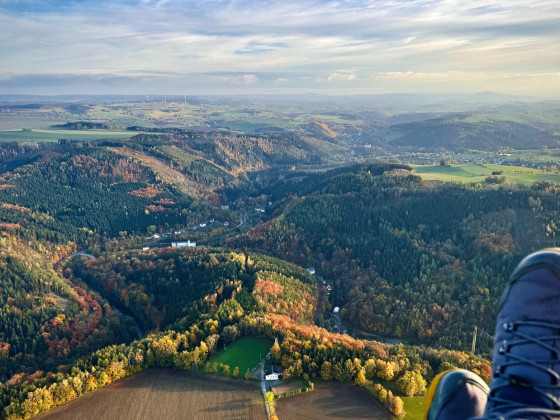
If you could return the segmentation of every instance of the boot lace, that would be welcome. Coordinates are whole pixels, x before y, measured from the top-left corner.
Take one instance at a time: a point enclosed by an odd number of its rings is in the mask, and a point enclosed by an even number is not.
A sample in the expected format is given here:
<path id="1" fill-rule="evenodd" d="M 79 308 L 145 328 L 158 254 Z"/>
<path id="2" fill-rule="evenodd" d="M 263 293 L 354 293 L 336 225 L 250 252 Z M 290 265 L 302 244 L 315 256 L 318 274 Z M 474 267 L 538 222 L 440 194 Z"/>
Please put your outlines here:
<path id="1" fill-rule="evenodd" d="M 560 415 L 560 399 L 552 392 L 560 390 L 560 375 L 553 367 L 560 364 L 560 351 L 550 343 L 560 342 L 559 325 L 547 322 L 526 320 L 504 323 L 503 328 L 513 336 L 512 340 L 504 340 L 497 352 L 505 356 L 506 362 L 496 368 L 494 374 L 496 378 L 504 375 L 507 381 L 495 387 L 489 396 L 488 403 L 500 411 L 488 418 L 493 419 L 504 419 L 506 414 L 508 419 L 519 418 L 559 419 Z M 540 407 L 500 397 L 500 389 L 512 386 L 526 387 L 536 393 L 544 403 Z M 505 374 L 506 369 L 515 366 L 527 366 L 547 374 L 551 380 L 550 384 L 540 383 L 533 383 L 529 380 L 511 375 Z M 546 359 L 531 359 L 511 353 L 513 346 L 533 344 L 551 352 L 551 357 Z M 551 330 L 551 334 L 536 337 L 523 333 L 517 329 L 522 326 L 542 328 Z"/>

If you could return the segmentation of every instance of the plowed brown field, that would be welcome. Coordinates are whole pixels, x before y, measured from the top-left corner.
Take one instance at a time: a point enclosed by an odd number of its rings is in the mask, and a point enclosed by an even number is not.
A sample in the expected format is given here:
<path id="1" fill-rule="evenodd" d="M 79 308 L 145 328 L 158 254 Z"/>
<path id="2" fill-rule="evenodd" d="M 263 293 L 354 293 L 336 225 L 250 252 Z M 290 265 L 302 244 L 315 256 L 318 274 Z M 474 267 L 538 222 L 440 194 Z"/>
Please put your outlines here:
<path id="1" fill-rule="evenodd" d="M 215 419 L 266 420 L 266 413 L 261 393 L 257 383 L 178 371 L 159 369 L 150 369 L 119 382 L 93 392 L 47 412 L 36 418 L 42 420 L 143 420 L 154 419 L 158 420 Z"/>

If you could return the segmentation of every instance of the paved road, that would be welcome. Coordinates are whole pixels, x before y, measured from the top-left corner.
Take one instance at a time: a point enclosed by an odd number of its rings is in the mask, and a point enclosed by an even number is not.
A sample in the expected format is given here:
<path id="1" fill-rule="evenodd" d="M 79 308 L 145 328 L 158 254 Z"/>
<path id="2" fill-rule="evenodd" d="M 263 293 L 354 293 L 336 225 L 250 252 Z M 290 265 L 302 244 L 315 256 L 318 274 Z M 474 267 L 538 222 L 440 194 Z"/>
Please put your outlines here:
<path id="1" fill-rule="evenodd" d="M 271 415 L 270 412 L 269 404 L 266 400 L 266 382 L 265 378 L 264 359 L 258 366 L 257 370 L 260 370 L 260 375 L 261 379 L 260 381 L 261 389 L 265 403 L 265 405 L 267 413 L 267 417 L 269 420 Z"/>
<path id="2" fill-rule="evenodd" d="M 96 257 L 91 254 L 87 253 L 86 251 L 82 250 L 70 256 L 69 258 L 71 258 L 75 256 L 84 256 L 89 259 L 95 259 Z"/>

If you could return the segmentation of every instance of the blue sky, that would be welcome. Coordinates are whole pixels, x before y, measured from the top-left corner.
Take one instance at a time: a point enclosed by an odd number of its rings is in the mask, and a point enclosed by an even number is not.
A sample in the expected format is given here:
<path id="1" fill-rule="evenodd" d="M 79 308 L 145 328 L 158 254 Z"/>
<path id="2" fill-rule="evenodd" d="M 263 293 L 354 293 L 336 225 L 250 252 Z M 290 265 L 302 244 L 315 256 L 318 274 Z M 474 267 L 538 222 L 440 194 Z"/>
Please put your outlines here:
<path id="1" fill-rule="evenodd" d="M 560 90 L 560 2 L 548 0 L 444 0 L 308 1 L 197 0 L 56 1 L 46 0 L 0 0 L 0 93 L 59 94 L 73 93 L 168 94 L 301 93 L 352 94 L 406 92 L 467 92 L 490 91 L 514 94 L 559 97 Z"/>

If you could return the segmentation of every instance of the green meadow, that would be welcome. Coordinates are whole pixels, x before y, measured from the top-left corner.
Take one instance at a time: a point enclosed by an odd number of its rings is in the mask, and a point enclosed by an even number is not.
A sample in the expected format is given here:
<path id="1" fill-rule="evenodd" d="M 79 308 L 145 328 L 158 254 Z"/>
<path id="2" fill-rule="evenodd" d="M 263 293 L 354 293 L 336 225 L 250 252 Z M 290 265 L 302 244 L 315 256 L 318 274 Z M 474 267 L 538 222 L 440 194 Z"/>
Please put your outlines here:
<path id="1" fill-rule="evenodd" d="M 403 400 L 404 406 L 404 410 L 406 414 L 404 418 L 406 420 L 423 420 L 425 411 L 425 396 L 418 396 L 408 397 L 402 394 L 398 389 L 395 382 L 389 382 L 382 380 L 375 380 L 378 382 L 386 389 L 391 391 L 395 395 L 399 397 Z"/>
<path id="2" fill-rule="evenodd" d="M 490 164 L 466 164 L 462 165 L 441 166 L 439 165 L 411 165 L 415 170 L 417 174 L 425 180 L 437 180 L 447 182 L 472 183 L 481 183 L 485 182 L 486 177 L 491 176 L 493 172 L 501 172 L 500 176 L 505 177 L 505 183 L 515 184 L 530 185 L 536 182 L 541 182 L 546 181 L 560 184 L 560 174 L 550 173 L 535 169 L 520 167 Z"/>
<path id="3" fill-rule="evenodd" d="M 406 413 L 405 420 L 421 420 L 424 418 L 425 406 L 425 396 L 408 397 L 400 396 L 403 401 L 404 405 L 404 409 Z"/>
<path id="4" fill-rule="evenodd" d="M 247 369 L 251 370 L 259 364 L 261 359 L 265 358 L 271 347 L 272 347 L 273 341 L 269 339 L 258 337 L 244 337 L 236 341 L 214 357 L 208 362 L 222 364 L 230 366 L 230 372 L 233 372 L 235 366 L 239 366 L 239 377 L 243 378 Z"/>

